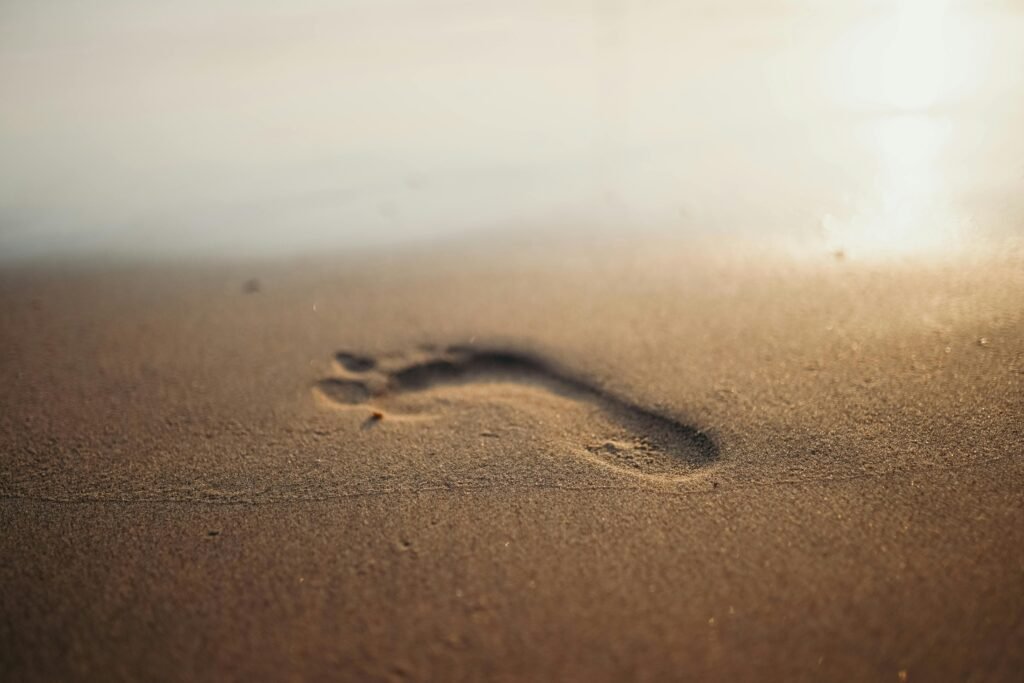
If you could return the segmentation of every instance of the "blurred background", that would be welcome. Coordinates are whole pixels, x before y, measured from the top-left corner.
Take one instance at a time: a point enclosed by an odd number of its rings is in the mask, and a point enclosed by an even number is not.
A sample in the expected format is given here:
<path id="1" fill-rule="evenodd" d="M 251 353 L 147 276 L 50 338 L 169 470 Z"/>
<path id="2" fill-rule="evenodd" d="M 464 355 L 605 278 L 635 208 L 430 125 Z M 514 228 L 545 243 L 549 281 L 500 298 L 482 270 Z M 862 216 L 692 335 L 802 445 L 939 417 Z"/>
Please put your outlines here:
<path id="1" fill-rule="evenodd" d="M 469 1 L 351 0 L 339 1 L 183 0 L 175 3 L 105 0 L 78 3 L 5 0 L 0 10 L 0 253 L 4 259 L 71 258 L 246 257 L 371 248 L 513 233 L 542 237 L 560 231 L 631 236 L 643 231 L 741 236 L 861 258 L 1017 241 L 1024 215 L 1024 2 L 724 0 L 659 1 Z"/>

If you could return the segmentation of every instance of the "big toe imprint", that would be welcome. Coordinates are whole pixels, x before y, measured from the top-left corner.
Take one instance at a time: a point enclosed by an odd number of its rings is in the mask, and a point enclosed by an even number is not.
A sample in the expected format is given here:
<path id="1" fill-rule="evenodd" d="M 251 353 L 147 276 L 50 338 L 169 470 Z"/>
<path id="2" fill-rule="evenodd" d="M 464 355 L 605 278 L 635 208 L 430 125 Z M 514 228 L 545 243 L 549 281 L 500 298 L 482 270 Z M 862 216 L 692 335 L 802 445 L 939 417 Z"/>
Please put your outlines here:
<path id="1" fill-rule="evenodd" d="M 712 439 L 699 429 L 624 400 L 565 372 L 540 358 L 515 351 L 452 347 L 442 350 L 428 347 L 409 354 L 398 354 L 379 358 L 346 352 L 336 353 L 336 374 L 318 381 L 316 388 L 328 399 L 343 406 L 369 405 L 373 409 L 363 424 L 368 428 L 385 419 L 390 412 L 405 415 L 415 411 L 413 395 L 436 394 L 433 411 L 452 406 L 440 393 L 455 391 L 457 387 L 475 384 L 492 386 L 496 390 L 474 395 L 473 400 L 493 400 L 500 395 L 500 386 L 518 385 L 534 392 L 548 392 L 583 409 L 580 419 L 571 422 L 569 439 L 574 453 L 602 465 L 637 475 L 674 478 L 695 474 L 715 461 L 719 451 Z M 518 391 L 512 397 L 525 412 L 548 405 L 528 391 Z M 421 422 L 414 428 L 427 429 Z"/>

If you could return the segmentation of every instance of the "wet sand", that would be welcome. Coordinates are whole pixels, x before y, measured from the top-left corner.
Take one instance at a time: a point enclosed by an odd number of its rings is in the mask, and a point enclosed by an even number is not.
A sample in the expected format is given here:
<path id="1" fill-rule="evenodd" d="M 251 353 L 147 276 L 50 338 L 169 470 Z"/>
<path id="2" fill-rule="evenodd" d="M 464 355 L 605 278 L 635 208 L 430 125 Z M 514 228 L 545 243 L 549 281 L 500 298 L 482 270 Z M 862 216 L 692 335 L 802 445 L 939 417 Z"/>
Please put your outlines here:
<path id="1" fill-rule="evenodd" d="M 1019 454 L 1024 435 L 1024 253 L 1018 249 L 885 261 L 666 239 L 601 243 L 369 252 L 287 262 L 5 267 L 0 273 L 0 486 L 1 677 L 5 680 L 901 680 L 1015 680 L 1024 664 L 1024 471 Z"/>

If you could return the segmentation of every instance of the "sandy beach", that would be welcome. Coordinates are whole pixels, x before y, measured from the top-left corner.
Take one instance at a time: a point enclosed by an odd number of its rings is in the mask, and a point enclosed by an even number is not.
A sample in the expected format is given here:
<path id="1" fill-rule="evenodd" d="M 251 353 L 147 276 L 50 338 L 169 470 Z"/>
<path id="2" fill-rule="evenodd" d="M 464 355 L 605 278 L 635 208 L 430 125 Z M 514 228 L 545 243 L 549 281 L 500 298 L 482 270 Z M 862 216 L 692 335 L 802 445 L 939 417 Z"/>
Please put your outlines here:
<path id="1" fill-rule="evenodd" d="M 735 0 L 498 2 L 341 0 L 46 3 L 6 0 L 0 10 L 0 407 L 0 681 L 613 681 L 1011 681 L 1024 679 L 1024 64 L 1024 10 L 1014 2 Z"/>
<path id="2" fill-rule="evenodd" d="M 6 680 L 138 679 L 565 680 L 899 680 L 1013 680 L 1024 664 L 1024 513 L 1021 494 L 1024 259 L 1019 251 L 931 263 L 860 264 L 826 254 L 800 259 L 737 246 L 728 255 L 665 242 L 602 244 L 565 253 L 510 248 L 490 260 L 483 248 L 275 264 L 7 269 L 3 275 L 2 441 L 3 661 Z"/>

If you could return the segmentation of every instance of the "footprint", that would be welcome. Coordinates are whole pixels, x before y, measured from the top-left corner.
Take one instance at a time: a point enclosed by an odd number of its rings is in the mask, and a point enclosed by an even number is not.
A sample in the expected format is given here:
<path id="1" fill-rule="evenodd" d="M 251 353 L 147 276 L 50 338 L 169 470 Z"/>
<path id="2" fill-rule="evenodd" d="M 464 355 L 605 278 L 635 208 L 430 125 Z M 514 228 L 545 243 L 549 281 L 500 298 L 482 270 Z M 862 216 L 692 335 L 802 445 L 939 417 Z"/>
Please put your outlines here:
<path id="1" fill-rule="evenodd" d="M 449 391 L 460 385 L 483 384 L 507 384 L 545 391 L 578 404 L 589 415 L 583 428 L 576 427 L 577 443 L 571 444 L 577 454 L 594 462 L 636 475 L 676 478 L 695 474 L 717 460 L 718 448 L 711 438 L 698 429 L 624 400 L 565 372 L 540 358 L 516 351 L 455 346 L 442 350 L 432 346 L 424 346 L 408 354 L 392 354 L 378 358 L 347 352 L 336 353 L 336 375 L 319 380 L 315 387 L 328 399 L 343 406 L 368 406 L 372 409 L 363 423 L 364 430 L 386 422 L 389 414 L 409 415 L 412 394 Z M 513 397 L 526 409 L 537 406 L 529 404 L 531 396 L 520 392 Z M 441 410 L 449 403 L 439 396 L 434 405 Z M 484 394 L 484 401 L 495 394 Z"/>

